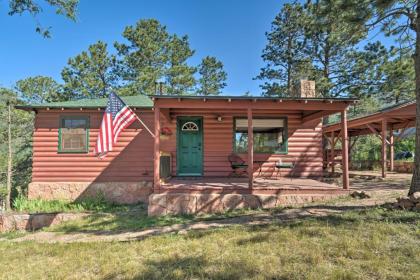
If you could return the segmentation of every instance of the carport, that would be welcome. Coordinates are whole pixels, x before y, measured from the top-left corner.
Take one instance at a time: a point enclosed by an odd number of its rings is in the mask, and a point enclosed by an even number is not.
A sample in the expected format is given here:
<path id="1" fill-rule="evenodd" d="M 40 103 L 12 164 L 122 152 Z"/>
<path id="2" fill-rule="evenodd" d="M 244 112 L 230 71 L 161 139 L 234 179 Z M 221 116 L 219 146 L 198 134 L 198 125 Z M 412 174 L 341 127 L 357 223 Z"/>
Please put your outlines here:
<path id="1" fill-rule="evenodd" d="M 372 134 L 378 136 L 381 140 L 382 145 L 381 154 L 381 161 L 382 177 L 385 178 L 387 171 L 387 149 L 389 146 L 390 152 L 390 171 L 394 171 L 394 143 L 400 139 L 406 129 L 415 126 L 416 114 L 416 101 L 412 101 L 398 104 L 384 108 L 375 113 L 351 119 L 347 121 L 348 139 L 348 153 L 351 154 L 351 151 L 359 136 Z M 341 152 L 335 148 L 343 133 L 341 123 L 334 123 L 323 127 L 323 135 L 327 138 L 331 148 L 327 154 L 325 159 L 327 166 L 331 166 L 332 172 L 334 172 L 335 160 L 336 156 Z M 394 131 L 399 131 L 398 136 L 394 136 Z"/>

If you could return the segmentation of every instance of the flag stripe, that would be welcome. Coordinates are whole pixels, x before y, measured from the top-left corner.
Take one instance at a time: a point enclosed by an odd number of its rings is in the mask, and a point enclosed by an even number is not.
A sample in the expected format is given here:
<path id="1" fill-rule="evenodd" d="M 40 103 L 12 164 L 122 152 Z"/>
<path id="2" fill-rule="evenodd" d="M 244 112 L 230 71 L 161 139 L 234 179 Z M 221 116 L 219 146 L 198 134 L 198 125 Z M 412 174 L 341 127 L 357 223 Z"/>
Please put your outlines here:
<path id="1" fill-rule="evenodd" d="M 114 134 L 119 127 L 121 123 L 126 117 L 130 115 L 131 111 L 129 110 L 124 110 L 124 112 L 117 114 L 115 119 L 113 120 Z"/>
<path id="2" fill-rule="evenodd" d="M 134 120 L 134 116 L 132 116 L 124 122 L 124 126 L 120 126 L 119 130 L 116 133 L 114 137 L 114 141 L 116 142 L 118 137 L 120 133 L 124 128 L 125 127 L 129 126 L 135 119 Z"/>

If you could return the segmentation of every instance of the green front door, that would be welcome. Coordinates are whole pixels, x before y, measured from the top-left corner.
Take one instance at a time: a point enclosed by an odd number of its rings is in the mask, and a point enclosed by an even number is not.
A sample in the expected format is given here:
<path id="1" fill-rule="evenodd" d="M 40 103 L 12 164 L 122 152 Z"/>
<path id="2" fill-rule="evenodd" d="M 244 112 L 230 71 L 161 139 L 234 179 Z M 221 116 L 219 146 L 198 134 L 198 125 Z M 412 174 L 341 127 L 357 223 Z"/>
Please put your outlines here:
<path id="1" fill-rule="evenodd" d="M 202 148 L 203 144 L 202 119 L 201 117 L 178 117 L 177 122 L 178 139 L 177 140 L 177 156 L 178 176 L 201 176 L 203 172 L 203 152 Z"/>

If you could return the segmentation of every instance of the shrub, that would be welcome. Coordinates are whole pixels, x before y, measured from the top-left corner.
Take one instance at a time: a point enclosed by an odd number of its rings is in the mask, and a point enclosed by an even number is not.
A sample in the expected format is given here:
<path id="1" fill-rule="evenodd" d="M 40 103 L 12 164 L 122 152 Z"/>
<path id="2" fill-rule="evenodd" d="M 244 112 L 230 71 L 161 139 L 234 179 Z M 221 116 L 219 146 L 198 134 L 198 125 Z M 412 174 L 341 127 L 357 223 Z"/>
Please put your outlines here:
<path id="1" fill-rule="evenodd" d="M 102 194 L 98 194 L 96 197 L 88 198 L 81 199 L 74 202 L 63 200 L 53 200 L 33 199 L 29 200 L 26 196 L 20 194 L 13 200 L 13 208 L 15 211 L 22 212 L 34 213 L 43 212 L 80 212 L 85 211 L 108 212 L 113 211 L 124 210 L 126 206 L 113 204 L 115 203 L 108 202 Z"/>

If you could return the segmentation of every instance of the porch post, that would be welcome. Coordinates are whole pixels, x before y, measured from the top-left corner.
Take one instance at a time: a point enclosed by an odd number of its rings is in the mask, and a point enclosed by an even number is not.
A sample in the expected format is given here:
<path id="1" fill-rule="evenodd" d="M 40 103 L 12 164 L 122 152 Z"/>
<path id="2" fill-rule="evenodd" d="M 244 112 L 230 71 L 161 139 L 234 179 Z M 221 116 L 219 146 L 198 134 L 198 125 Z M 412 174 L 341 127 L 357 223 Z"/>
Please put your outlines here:
<path id="1" fill-rule="evenodd" d="M 335 140 L 334 131 L 332 131 L 331 134 L 331 146 L 330 153 L 331 169 L 331 173 L 334 174 L 335 170 L 335 166 L 334 162 L 335 158 Z"/>
<path id="2" fill-rule="evenodd" d="M 249 188 L 253 188 L 253 161 L 254 163 L 253 155 L 254 151 L 253 150 L 253 135 L 252 110 L 249 106 L 247 110 L 248 130 L 248 145 L 247 149 L 248 153 L 248 172 L 249 184 Z"/>
<path id="3" fill-rule="evenodd" d="M 392 126 L 391 125 L 390 132 L 390 137 L 389 135 L 390 143 L 390 171 L 394 171 L 394 138 Z"/>
<path id="4" fill-rule="evenodd" d="M 160 187 L 160 108 L 157 106 L 155 106 L 154 111 L 154 128 L 155 126 L 154 133 L 155 136 L 154 141 L 154 192 L 158 192 Z"/>
<path id="5" fill-rule="evenodd" d="M 386 144 L 387 128 L 387 123 L 386 119 L 383 119 L 381 123 L 381 131 L 382 149 L 381 153 L 382 159 L 382 178 L 386 178 L 387 164 L 387 151 L 386 147 L 387 143 Z"/>
<path id="6" fill-rule="evenodd" d="M 343 188 L 345 189 L 349 189 L 349 177 L 348 156 L 348 141 L 347 120 L 347 113 L 345 108 L 341 113 L 341 117 L 342 143 L 342 162 L 343 184 Z"/>

